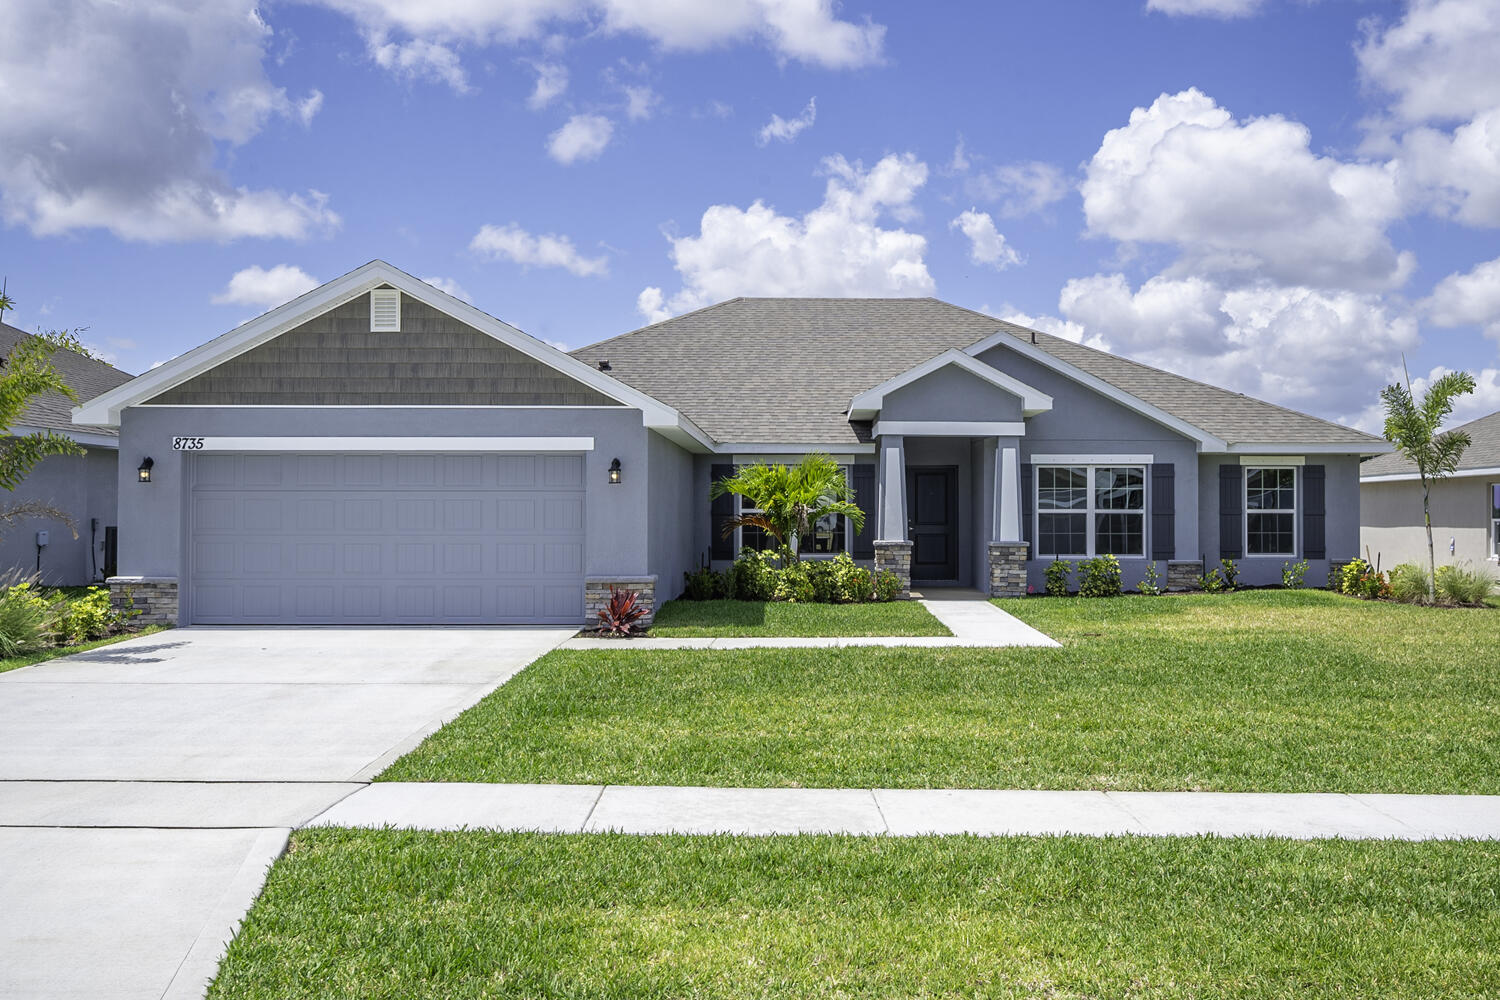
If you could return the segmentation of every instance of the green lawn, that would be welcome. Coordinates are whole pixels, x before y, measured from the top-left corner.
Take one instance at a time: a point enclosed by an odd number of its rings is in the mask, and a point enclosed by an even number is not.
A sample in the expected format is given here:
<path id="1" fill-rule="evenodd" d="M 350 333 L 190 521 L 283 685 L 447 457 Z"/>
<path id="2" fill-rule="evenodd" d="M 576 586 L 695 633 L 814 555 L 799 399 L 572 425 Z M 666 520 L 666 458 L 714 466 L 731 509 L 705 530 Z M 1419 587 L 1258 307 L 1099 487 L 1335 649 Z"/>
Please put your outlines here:
<path id="1" fill-rule="evenodd" d="M 948 636 L 952 633 L 916 601 L 840 605 L 726 600 L 700 601 L 675 600 L 665 603 L 656 614 L 651 633 L 655 637 L 840 636 Z"/>
<path id="2" fill-rule="evenodd" d="M 230 948 L 209 995 L 216 1000 L 319 998 L 667 998 L 938 997 L 1077 998 L 1341 998 L 1345 1000 L 1492 997 L 1500 975 L 1500 845 L 1476 842 L 1403 843 L 1152 838 L 1034 838 L 654 837 L 318 830 L 298 832 Z"/>
<path id="3" fill-rule="evenodd" d="M 1224 596 L 1014 601 L 1005 606 L 1065 643 L 1065 649 L 856 648 L 723 651 L 557 651 L 538 661 L 392 766 L 382 780 L 562 782 L 748 786 L 963 787 L 1500 793 L 1500 611 L 1420 608 L 1360 601 L 1320 592 L 1257 591 Z"/>
<path id="4" fill-rule="evenodd" d="M 131 633 L 113 636 L 72 646 L 50 648 L 22 656 L 12 658 L 0 659 L 0 673 L 12 670 L 57 658 L 87 651 L 119 642 L 126 639 L 149 634 L 162 630 L 164 626 L 147 626 Z"/>

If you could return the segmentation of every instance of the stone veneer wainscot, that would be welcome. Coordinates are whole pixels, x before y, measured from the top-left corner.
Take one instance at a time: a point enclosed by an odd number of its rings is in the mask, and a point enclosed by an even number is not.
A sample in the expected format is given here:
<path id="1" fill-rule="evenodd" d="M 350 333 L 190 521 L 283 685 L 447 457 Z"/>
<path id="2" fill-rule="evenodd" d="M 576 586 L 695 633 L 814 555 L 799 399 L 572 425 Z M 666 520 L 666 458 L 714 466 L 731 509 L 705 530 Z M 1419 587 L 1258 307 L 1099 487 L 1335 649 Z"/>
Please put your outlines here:
<path id="1" fill-rule="evenodd" d="M 110 593 L 111 606 L 118 611 L 134 610 L 140 613 L 132 617 L 131 622 L 141 625 L 177 625 L 179 618 L 178 583 L 175 578 L 128 576 L 110 577 L 106 582 Z"/>
<path id="2" fill-rule="evenodd" d="M 874 563 L 876 570 L 889 570 L 895 573 L 900 581 L 899 597 L 909 597 L 911 585 L 911 560 L 913 543 L 905 540 L 875 540 L 874 545 Z"/>
<path id="3" fill-rule="evenodd" d="M 1027 590 L 1027 564 L 1029 545 L 1024 542 L 991 542 L 988 547 L 989 559 L 989 595 L 993 597 L 1025 597 Z"/>
<path id="4" fill-rule="evenodd" d="M 585 596 L 584 627 L 598 627 L 600 623 L 599 614 L 609 603 L 612 589 L 637 592 L 641 604 L 646 610 L 646 614 L 637 624 L 643 628 L 649 626 L 654 620 L 656 575 L 643 576 L 612 576 L 588 577 L 585 581 Z"/>

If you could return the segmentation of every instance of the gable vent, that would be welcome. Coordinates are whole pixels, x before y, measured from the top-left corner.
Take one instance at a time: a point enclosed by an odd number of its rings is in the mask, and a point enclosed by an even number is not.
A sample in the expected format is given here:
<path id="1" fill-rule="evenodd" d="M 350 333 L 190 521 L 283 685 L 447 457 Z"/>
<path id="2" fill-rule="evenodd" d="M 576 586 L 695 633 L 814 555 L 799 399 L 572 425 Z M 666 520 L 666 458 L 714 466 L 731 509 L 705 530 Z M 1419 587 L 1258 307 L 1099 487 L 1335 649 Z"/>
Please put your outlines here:
<path id="1" fill-rule="evenodd" d="M 400 332 L 400 291 L 395 289 L 375 289 L 370 292 L 370 332 Z"/>

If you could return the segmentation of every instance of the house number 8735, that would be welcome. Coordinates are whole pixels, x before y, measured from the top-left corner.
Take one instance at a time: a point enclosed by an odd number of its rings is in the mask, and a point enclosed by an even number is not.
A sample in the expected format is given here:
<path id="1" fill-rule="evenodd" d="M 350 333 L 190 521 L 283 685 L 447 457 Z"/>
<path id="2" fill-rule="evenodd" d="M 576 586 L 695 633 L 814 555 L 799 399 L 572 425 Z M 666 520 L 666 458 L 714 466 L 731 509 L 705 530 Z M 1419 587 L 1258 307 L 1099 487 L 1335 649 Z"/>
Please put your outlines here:
<path id="1" fill-rule="evenodd" d="M 177 451 L 191 451 L 202 450 L 204 446 L 204 437 L 194 437 L 178 436 L 172 438 L 173 444 L 173 449 Z"/>

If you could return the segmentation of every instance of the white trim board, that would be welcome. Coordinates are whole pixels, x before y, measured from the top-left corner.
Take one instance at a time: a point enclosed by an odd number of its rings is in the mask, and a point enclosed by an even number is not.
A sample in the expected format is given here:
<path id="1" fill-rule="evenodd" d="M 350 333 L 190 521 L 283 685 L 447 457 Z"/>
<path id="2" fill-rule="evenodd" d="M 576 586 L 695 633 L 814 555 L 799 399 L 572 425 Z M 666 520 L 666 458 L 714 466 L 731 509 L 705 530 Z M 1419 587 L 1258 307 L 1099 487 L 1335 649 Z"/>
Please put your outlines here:
<path id="1" fill-rule="evenodd" d="M 1153 454 L 1032 454 L 1028 460 L 1031 465 L 1082 466 L 1150 465 L 1156 462 Z"/>
<path id="2" fill-rule="evenodd" d="M 735 453 L 729 456 L 735 465 L 759 464 L 778 464 L 793 465 L 810 453 L 784 453 L 764 452 L 762 453 Z M 829 453 L 829 457 L 838 465 L 856 465 L 854 453 Z"/>
<path id="3" fill-rule="evenodd" d="M 877 437 L 883 436 L 1004 437 L 1019 437 L 1025 435 L 1026 427 L 1024 421 L 1012 422 L 978 421 L 891 421 L 878 420 L 873 423 L 872 434 Z"/>
<path id="4" fill-rule="evenodd" d="M 1305 466 L 1306 462 L 1305 457 L 1300 455 L 1240 455 L 1240 463 L 1243 466 L 1270 467 Z"/>
<path id="5" fill-rule="evenodd" d="M 1395 450 L 1392 444 L 1382 441 L 1376 441 L 1365 444 L 1345 443 L 1319 443 L 1315 444 L 1278 442 L 1267 443 L 1263 442 L 1239 443 L 1229 446 L 1225 451 L 1230 454 L 1249 454 L 1352 455 L 1366 456 L 1390 453 Z"/>
<path id="6" fill-rule="evenodd" d="M 203 436 L 201 447 L 180 450 L 185 454 L 221 452 L 317 452 L 335 453 L 356 452 L 426 453 L 433 452 L 577 452 L 594 450 L 594 437 L 318 437 L 273 436 L 255 437 Z"/>
<path id="7" fill-rule="evenodd" d="M 1403 482 L 1408 481 L 1419 481 L 1420 477 L 1417 472 L 1360 476 L 1361 483 Z M 1466 478 L 1477 478 L 1495 476 L 1500 476 L 1500 466 L 1470 469 L 1461 469 L 1444 477 L 1445 479 Z"/>
<path id="8" fill-rule="evenodd" d="M 953 365 L 1021 399 L 1023 416 L 1032 416 L 1052 410 L 1053 401 L 1050 396 L 978 360 L 970 354 L 951 348 L 874 387 L 857 394 L 851 401 L 848 415 L 851 420 L 871 419 L 879 413 L 886 395 L 923 378 L 942 368 Z"/>
<path id="9" fill-rule="evenodd" d="M 788 456 L 815 453 L 844 454 L 873 454 L 876 449 L 874 443 L 840 443 L 834 444 L 816 443 L 732 442 L 726 442 L 714 446 L 711 450 L 714 455 L 729 456 L 743 454 L 759 454 Z"/>
<path id="10" fill-rule="evenodd" d="M 642 410 L 644 425 L 693 450 L 712 450 L 710 438 L 677 410 L 516 328 L 381 260 L 375 260 L 314 289 L 73 409 L 74 423 L 117 427 L 122 409 L 142 403 L 309 320 L 378 287 L 386 284 L 537 360 L 627 406 Z"/>

